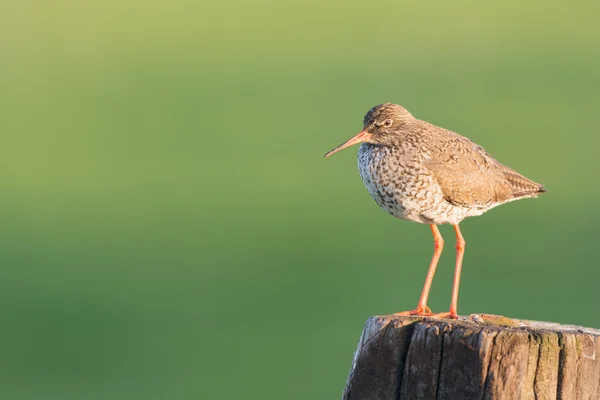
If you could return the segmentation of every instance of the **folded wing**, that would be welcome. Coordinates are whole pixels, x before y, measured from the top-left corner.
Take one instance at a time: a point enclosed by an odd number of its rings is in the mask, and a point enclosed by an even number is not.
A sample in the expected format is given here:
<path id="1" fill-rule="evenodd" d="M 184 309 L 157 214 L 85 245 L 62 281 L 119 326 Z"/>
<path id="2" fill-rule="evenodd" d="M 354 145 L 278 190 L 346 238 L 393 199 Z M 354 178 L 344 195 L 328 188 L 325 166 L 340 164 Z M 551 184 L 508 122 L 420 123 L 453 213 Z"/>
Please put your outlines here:
<path id="1" fill-rule="evenodd" d="M 423 161 L 441 187 L 447 201 L 455 205 L 476 208 L 486 208 L 495 205 L 526 197 L 535 197 L 545 191 L 542 185 L 531 180 L 498 162 L 481 147 L 470 140 L 453 132 L 444 130 L 444 134 L 436 142 L 436 146 L 426 150 L 433 154 Z"/>

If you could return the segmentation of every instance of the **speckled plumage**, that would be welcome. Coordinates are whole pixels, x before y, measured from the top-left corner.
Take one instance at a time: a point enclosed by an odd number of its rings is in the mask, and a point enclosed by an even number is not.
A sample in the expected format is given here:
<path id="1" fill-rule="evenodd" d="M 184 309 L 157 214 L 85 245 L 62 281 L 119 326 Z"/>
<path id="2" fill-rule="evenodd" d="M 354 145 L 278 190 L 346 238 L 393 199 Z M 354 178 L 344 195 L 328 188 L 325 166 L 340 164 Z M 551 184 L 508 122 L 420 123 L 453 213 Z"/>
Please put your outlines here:
<path id="1" fill-rule="evenodd" d="M 536 183 L 498 162 L 481 147 L 470 140 L 451 131 L 417 119 L 401 106 L 389 103 L 385 103 L 371 109 L 365 116 L 363 131 L 328 153 L 326 157 L 355 144 L 361 143 L 358 155 L 358 164 L 361 177 L 370 194 L 380 207 L 395 217 L 430 225 L 434 240 L 434 251 L 421 296 L 416 309 L 400 313 L 406 315 L 430 315 L 441 317 L 457 318 L 458 291 L 465 243 L 458 224 L 465 218 L 480 215 L 494 207 L 518 199 L 536 197 L 545 190 L 541 184 Z M 433 278 L 444 244 L 437 225 L 446 223 L 453 224 L 456 235 L 456 263 L 450 308 L 448 313 L 431 314 L 427 301 Z"/>
<path id="2" fill-rule="evenodd" d="M 477 216 L 498 205 L 522 198 L 535 197 L 543 191 L 543 186 L 532 181 L 498 162 L 481 147 L 470 140 L 456 133 L 415 118 L 403 108 L 394 104 L 387 103 L 375 107 L 368 112 L 364 120 L 364 130 L 372 132 L 373 140 L 362 143 L 358 155 L 358 160 L 360 175 L 370 194 L 380 207 L 395 217 L 426 224 L 457 224 L 466 217 Z M 382 121 L 392 120 L 392 126 L 382 131 Z"/>

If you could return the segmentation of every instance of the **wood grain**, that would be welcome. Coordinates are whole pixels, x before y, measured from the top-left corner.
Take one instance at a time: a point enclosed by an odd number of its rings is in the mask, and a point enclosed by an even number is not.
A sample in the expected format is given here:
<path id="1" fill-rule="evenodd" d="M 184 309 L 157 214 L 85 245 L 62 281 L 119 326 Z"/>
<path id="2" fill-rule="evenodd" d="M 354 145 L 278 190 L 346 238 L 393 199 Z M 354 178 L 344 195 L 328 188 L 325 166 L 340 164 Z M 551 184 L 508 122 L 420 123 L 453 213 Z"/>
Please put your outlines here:
<path id="1" fill-rule="evenodd" d="M 456 320 L 404 316 L 377 316 L 369 319 L 362 333 L 343 395 L 344 400 L 416 400 L 525 399 L 600 400 L 600 330 L 545 322 L 513 320 L 499 316 L 476 314 Z"/>

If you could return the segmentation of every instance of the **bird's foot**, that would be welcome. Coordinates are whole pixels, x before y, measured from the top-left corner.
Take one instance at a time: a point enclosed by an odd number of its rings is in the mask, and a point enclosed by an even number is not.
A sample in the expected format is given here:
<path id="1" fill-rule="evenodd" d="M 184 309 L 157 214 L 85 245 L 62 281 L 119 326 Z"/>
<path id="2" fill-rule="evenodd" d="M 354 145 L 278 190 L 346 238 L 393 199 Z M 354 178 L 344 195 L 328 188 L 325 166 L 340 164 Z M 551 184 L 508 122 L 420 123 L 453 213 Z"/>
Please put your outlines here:
<path id="1" fill-rule="evenodd" d="M 438 313 L 434 314 L 430 314 L 429 316 L 435 318 L 443 318 L 454 319 L 458 319 L 458 314 L 455 312 L 457 311 L 448 311 L 450 312 Z"/>
<path id="2" fill-rule="evenodd" d="M 406 311 L 395 313 L 392 315 L 403 316 L 414 316 L 412 315 L 421 316 L 429 316 L 433 315 L 430 308 L 426 306 L 418 306 L 415 310 Z"/>

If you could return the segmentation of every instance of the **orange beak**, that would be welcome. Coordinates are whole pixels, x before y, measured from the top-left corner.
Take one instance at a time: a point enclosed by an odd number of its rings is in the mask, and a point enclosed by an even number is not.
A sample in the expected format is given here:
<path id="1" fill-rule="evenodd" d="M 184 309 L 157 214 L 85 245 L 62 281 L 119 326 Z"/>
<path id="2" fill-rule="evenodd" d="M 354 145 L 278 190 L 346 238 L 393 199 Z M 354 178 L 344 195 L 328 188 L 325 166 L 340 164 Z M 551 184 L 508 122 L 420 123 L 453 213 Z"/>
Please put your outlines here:
<path id="1" fill-rule="evenodd" d="M 365 130 L 364 130 L 352 138 L 325 154 L 325 157 L 328 157 L 333 154 L 346 148 L 356 144 L 364 142 L 370 138 L 371 134 Z"/>

